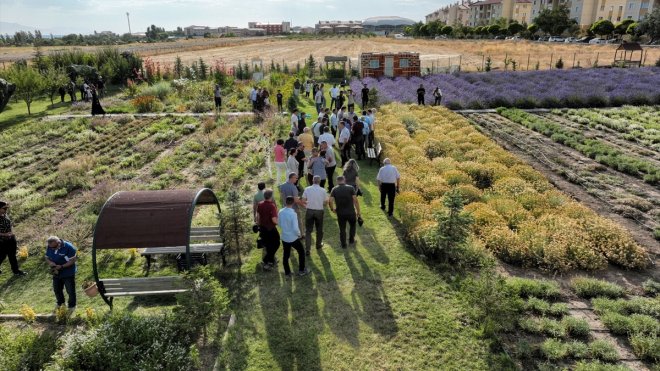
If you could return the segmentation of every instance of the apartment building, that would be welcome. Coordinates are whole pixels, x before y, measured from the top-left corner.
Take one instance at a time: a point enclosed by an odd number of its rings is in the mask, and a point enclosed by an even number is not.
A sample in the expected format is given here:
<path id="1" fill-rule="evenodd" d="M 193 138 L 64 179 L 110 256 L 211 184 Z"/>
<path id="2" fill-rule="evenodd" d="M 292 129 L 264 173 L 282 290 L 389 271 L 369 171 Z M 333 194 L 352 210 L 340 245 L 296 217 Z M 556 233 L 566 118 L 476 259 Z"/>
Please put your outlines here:
<path id="1" fill-rule="evenodd" d="M 595 22 L 599 20 L 606 19 L 614 23 L 629 19 L 637 21 L 644 19 L 654 9 L 660 6 L 660 0 L 571 0 L 568 4 L 570 11 L 570 17 L 576 20 L 583 29 L 588 27 Z"/>
<path id="2" fill-rule="evenodd" d="M 460 25 L 466 26 L 469 24 L 470 10 L 470 1 L 462 1 L 446 6 L 426 15 L 426 23 L 437 21 L 451 26 Z"/>
<path id="3" fill-rule="evenodd" d="M 248 22 L 248 29 L 263 29 L 267 35 L 277 35 L 281 34 L 290 33 L 291 29 L 290 22 L 274 23 L 270 23 Z"/>
<path id="4" fill-rule="evenodd" d="M 470 9 L 468 25 L 473 27 L 478 26 L 482 26 L 491 24 L 500 18 L 505 18 L 509 20 L 514 20 L 522 24 L 527 24 L 531 23 L 532 17 L 532 10 L 533 6 L 532 1 L 540 1 L 538 0 L 485 0 L 470 4 Z"/>

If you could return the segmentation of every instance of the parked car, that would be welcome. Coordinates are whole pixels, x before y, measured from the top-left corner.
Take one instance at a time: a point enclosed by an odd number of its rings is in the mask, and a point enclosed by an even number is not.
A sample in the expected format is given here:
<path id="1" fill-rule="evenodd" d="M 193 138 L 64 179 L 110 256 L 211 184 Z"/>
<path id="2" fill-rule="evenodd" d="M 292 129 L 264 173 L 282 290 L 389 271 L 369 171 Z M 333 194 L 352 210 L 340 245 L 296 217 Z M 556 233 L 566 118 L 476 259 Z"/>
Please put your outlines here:
<path id="1" fill-rule="evenodd" d="M 606 40 L 598 38 L 594 38 L 589 41 L 589 44 L 603 44 L 607 41 Z"/>
<path id="2" fill-rule="evenodd" d="M 577 38 L 573 37 L 569 37 L 563 40 L 565 41 L 563 42 L 568 43 L 572 43 L 577 42 Z"/>
<path id="3" fill-rule="evenodd" d="M 563 38 L 559 36 L 551 36 L 548 41 L 551 42 L 564 42 L 564 38 Z"/>
<path id="4" fill-rule="evenodd" d="M 502 35 L 498 35 L 493 38 L 496 40 L 504 40 L 505 38 L 506 37 Z"/>
<path id="5" fill-rule="evenodd" d="M 548 41 L 549 39 L 550 38 L 546 36 L 542 36 L 537 40 L 540 41 Z"/>
<path id="6" fill-rule="evenodd" d="M 577 43 L 589 43 L 595 37 L 590 36 L 586 36 L 576 40 Z"/>

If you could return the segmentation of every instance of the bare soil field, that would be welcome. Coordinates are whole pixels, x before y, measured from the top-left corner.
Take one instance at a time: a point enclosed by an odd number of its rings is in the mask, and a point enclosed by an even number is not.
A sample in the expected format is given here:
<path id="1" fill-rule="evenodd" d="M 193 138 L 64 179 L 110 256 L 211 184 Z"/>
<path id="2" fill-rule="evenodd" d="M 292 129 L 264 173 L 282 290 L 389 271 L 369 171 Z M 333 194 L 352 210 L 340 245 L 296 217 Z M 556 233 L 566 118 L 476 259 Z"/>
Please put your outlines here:
<path id="1" fill-rule="evenodd" d="M 294 67 L 298 62 L 303 63 L 311 54 L 320 62 L 324 56 L 348 56 L 353 64 L 357 63 L 358 55 L 363 52 L 384 52 L 411 51 L 420 53 L 424 69 L 440 69 L 459 65 L 463 71 L 476 71 L 484 66 L 486 58 L 490 56 L 493 70 L 505 69 L 505 59 L 515 60 L 518 70 L 535 69 L 537 64 L 539 69 L 553 68 L 558 59 L 562 58 L 566 69 L 574 66 L 591 67 L 595 64 L 602 66 L 612 64 L 616 45 L 597 45 L 518 41 L 488 40 L 399 40 L 380 37 L 376 38 L 336 38 L 303 40 L 271 38 L 211 39 L 181 40 L 176 42 L 145 44 L 132 44 L 118 47 L 122 50 L 131 50 L 163 64 L 173 64 L 178 55 L 188 65 L 201 57 L 209 64 L 221 59 L 228 65 L 250 62 L 254 59 L 261 59 L 264 65 L 269 65 L 271 60 Z M 0 48 L 0 62 L 10 62 L 18 59 L 30 58 L 34 53 L 34 48 Z M 660 58 L 660 48 L 645 48 L 645 64 L 650 65 Z M 43 48 L 45 53 L 64 49 L 61 47 Z M 84 50 L 92 50 L 98 47 L 78 47 Z M 507 68 L 512 68 L 510 63 Z"/>

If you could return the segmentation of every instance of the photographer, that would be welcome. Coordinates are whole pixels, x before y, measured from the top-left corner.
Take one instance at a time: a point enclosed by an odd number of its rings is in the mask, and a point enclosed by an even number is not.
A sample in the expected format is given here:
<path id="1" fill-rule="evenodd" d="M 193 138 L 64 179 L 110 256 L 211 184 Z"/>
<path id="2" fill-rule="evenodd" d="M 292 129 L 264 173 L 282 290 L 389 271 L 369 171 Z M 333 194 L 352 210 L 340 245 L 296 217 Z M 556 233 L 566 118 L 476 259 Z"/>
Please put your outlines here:
<path id="1" fill-rule="evenodd" d="M 63 240 L 56 236 L 50 236 L 47 240 L 47 247 L 45 259 L 49 266 L 53 277 L 53 288 L 56 299 L 56 309 L 63 305 L 65 300 L 63 291 L 66 287 L 68 298 L 68 307 L 69 313 L 76 309 L 75 275 L 77 271 L 76 260 L 77 260 L 76 249 L 72 243 Z"/>
<path id="2" fill-rule="evenodd" d="M 19 269 L 16 256 L 17 250 L 17 244 L 15 236 L 12 230 L 12 225 L 11 221 L 7 216 L 9 205 L 5 202 L 0 201 L 0 265 L 8 256 L 12 272 L 17 276 L 22 276 L 27 274 Z"/>

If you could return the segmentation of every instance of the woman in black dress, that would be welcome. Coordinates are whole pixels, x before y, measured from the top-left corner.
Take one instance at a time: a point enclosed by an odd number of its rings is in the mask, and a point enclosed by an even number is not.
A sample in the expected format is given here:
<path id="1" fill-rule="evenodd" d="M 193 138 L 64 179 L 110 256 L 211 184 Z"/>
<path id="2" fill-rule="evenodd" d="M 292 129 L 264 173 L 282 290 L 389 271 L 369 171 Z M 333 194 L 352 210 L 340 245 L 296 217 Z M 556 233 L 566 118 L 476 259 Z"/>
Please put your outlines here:
<path id="1" fill-rule="evenodd" d="M 91 112 L 92 116 L 99 115 L 105 115 L 106 113 L 102 107 L 99 100 L 98 94 L 96 89 L 92 87 L 91 89 L 92 91 L 92 105 Z"/>

